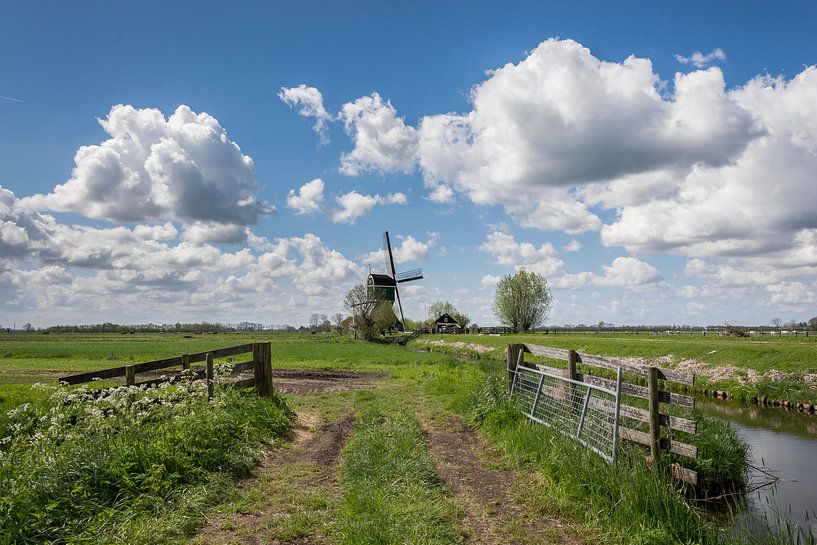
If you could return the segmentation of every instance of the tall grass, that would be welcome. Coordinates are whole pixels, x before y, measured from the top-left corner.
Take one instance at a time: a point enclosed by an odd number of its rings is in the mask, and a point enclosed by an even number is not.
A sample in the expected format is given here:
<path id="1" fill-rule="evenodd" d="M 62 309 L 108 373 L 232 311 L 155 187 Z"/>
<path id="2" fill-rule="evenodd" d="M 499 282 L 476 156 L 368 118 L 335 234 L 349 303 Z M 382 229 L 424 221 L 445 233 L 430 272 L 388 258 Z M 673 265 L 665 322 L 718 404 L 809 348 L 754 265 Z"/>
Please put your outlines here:
<path id="1" fill-rule="evenodd" d="M 539 471 L 546 479 L 538 485 L 544 488 L 531 495 L 548 503 L 542 507 L 578 518 L 629 543 L 643 545 L 659 545 L 679 543 L 715 543 L 716 527 L 702 518 L 675 489 L 670 477 L 647 466 L 641 453 L 634 449 L 623 449 L 616 466 L 612 466 L 603 459 L 552 429 L 530 423 L 507 396 L 505 380 L 491 375 L 481 387 L 470 394 L 466 408 L 471 419 L 497 438 L 503 445 L 513 463 Z"/>
<path id="2" fill-rule="evenodd" d="M 8 435 L 0 442 L 0 543 L 100 543 L 119 541 L 134 543 L 162 543 L 192 530 L 201 519 L 201 510 L 229 492 L 231 479 L 245 473 L 255 463 L 260 443 L 284 435 L 291 425 L 291 413 L 280 398 L 265 399 L 218 387 L 213 401 L 208 401 L 204 382 L 187 382 L 146 390 L 134 387 L 120 387 L 99 396 L 84 388 L 50 387 L 50 396 L 44 401 L 22 405 L 8 413 Z"/>
<path id="3" fill-rule="evenodd" d="M 427 545 L 452 545 L 463 542 L 463 534 L 457 523 L 457 512 L 438 477 L 417 420 L 413 415 L 375 402 L 362 413 L 355 433 L 344 450 L 342 470 L 343 500 L 343 519 L 341 523 L 342 543 L 350 545 L 422 544 Z"/>

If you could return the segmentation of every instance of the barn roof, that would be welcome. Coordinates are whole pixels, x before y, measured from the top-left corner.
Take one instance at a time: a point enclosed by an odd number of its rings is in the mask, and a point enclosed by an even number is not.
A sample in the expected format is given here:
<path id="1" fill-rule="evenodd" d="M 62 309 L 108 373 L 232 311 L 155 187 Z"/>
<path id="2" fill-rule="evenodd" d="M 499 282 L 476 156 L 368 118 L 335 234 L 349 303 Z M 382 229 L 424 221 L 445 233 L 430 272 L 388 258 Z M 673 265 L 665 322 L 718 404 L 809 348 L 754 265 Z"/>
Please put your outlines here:
<path id="1" fill-rule="evenodd" d="M 458 322 L 452 317 L 447 313 L 443 313 L 445 314 L 440 315 L 435 322 L 435 323 L 440 324 L 445 324 L 458 325 Z"/>

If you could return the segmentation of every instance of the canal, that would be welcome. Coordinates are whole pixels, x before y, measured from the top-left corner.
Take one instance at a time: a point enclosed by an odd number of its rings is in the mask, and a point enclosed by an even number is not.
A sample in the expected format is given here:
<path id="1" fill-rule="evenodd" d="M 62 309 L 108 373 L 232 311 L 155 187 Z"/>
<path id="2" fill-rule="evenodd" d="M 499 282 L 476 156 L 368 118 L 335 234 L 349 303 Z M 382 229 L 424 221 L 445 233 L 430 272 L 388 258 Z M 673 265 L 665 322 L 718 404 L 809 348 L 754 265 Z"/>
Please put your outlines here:
<path id="1" fill-rule="evenodd" d="M 738 524 L 760 525 L 764 518 L 775 519 L 775 510 L 780 515 L 817 535 L 817 425 L 817 416 L 775 408 L 706 399 L 697 399 L 697 407 L 706 414 L 729 421 L 751 448 L 751 465 L 762 468 L 782 480 L 771 486 L 764 487 L 751 493 L 748 498 L 748 507 Z M 768 482 L 770 477 L 759 471 L 752 470 L 751 483 Z"/>

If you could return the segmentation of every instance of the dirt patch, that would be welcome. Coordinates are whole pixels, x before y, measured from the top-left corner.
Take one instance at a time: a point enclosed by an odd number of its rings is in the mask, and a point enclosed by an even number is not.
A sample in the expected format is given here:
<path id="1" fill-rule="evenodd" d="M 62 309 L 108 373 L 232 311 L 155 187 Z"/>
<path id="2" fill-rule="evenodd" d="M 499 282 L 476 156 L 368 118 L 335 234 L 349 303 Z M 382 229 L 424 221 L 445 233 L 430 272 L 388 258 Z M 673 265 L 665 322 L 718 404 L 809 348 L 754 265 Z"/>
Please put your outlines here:
<path id="1" fill-rule="evenodd" d="M 495 348 L 475 343 L 470 343 L 455 341 L 457 342 L 449 342 L 441 340 L 428 340 L 422 341 L 417 341 L 418 344 L 428 346 L 435 346 L 459 349 L 465 349 L 481 353 L 486 353 L 493 352 Z"/>
<path id="2" fill-rule="evenodd" d="M 198 544 L 219 545 L 227 543 L 239 545 L 321 545 L 329 542 L 318 530 L 305 535 L 285 536 L 292 530 L 286 530 L 286 519 L 309 517 L 321 520 L 326 516 L 324 511 L 309 512 L 317 495 L 331 496 L 336 494 L 338 468 L 341 450 L 355 429 L 355 419 L 353 414 L 331 423 L 322 423 L 313 415 L 304 414 L 298 416 L 297 426 L 292 430 L 290 445 L 269 452 L 248 478 L 240 481 L 237 486 L 242 495 L 253 496 L 256 508 L 241 514 L 216 514 L 208 518 L 207 524 L 193 542 Z M 306 499 L 299 497 L 299 492 L 309 494 Z"/>
<path id="3" fill-rule="evenodd" d="M 514 484 L 521 481 L 515 471 L 490 467 L 486 462 L 485 446 L 478 432 L 458 419 L 453 417 L 441 424 L 425 425 L 424 430 L 440 477 L 452 491 L 464 511 L 463 524 L 469 534 L 468 543 L 484 545 L 572 544 L 580 543 L 559 520 L 545 518 L 529 519 L 516 504 L 514 497 L 518 489 Z"/>
<path id="4" fill-rule="evenodd" d="M 387 374 L 372 372 L 346 372 L 333 369 L 273 369 L 273 383 L 275 390 L 282 393 L 301 394 L 313 394 L 343 391 L 370 387 L 372 382 L 386 378 Z"/>
<path id="5" fill-rule="evenodd" d="M 334 467 L 338 464 L 340 456 L 340 452 L 349 436 L 353 433 L 355 426 L 355 420 L 354 415 L 347 415 L 345 418 L 331 423 L 321 428 L 320 433 L 315 434 L 307 444 L 305 450 L 305 456 L 313 463 L 327 467 Z"/>

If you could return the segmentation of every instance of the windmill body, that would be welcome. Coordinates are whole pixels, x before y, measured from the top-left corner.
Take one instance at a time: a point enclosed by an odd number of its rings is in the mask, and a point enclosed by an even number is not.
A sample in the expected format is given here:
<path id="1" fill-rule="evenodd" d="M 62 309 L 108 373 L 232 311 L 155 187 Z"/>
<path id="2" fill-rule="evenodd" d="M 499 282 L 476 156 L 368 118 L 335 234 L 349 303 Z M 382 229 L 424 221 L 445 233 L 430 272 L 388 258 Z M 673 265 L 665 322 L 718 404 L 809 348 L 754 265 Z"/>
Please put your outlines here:
<path id="1" fill-rule="evenodd" d="M 370 273 L 367 279 L 367 293 L 370 300 L 375 301 L 382 301 L 397 305 L 399 311 L 400 321 L 398 329 L 403 330 L 405 321 L 398 285 L 402 283 L 419 280 L 423 278 L 422 270 L 418 268 L 400 273 L 396 273 L 393 254 L 388 231 L 384 232 L 384 252 L 386 259 L 386 264 L 387 270 L 386 274 Z"/>

